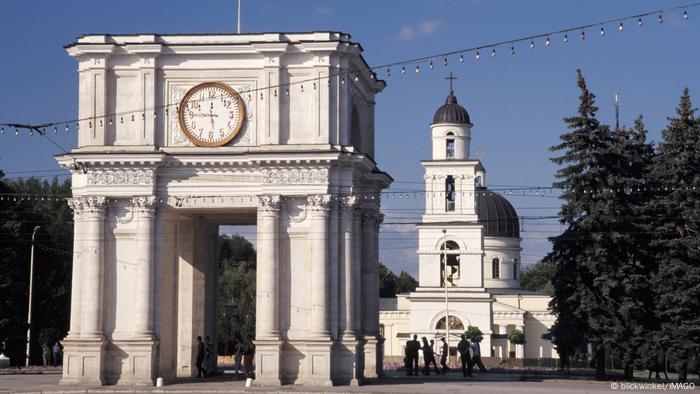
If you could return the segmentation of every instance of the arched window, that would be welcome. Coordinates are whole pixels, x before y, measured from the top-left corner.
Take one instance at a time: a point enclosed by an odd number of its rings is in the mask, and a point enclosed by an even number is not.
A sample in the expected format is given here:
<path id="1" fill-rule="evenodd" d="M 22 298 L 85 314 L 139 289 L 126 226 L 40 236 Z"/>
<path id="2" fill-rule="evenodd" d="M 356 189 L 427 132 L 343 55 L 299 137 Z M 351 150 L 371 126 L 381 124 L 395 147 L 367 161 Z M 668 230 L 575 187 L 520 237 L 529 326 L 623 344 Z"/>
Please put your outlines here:
<path id="1" fill-rule="evenodd" d="M 492 259 L 492 279 L 496 279 L 500 278 L 500 260 L 497 256 Z"/>
<path id="2" fill-rule="evenodd" d="M 455 211 L 455 182 L 454 177 L 450 175 L 446 177 L 445 184 L 445 211 Z"/>
<path id="3" fill-rule="evenodd" d="M 518 259 L 516 258 L 514 259 L 513 260 L 513 279 L 518 279 Z"/>
<path id="4" fill-rule="evenodd" d="M 455 144 L 454 135 L 451 131 L 446 134 L 447 137 L 446 142 L 446 158 L 454 158 L 455 156 Z"/>
<path id="5" fill-rule="evenodd" d="M 450 330 L 464 330 L 464 326 L 460 319 L 454 316 L 450 315 L 449 318 L 449 326 Z M 438 330 L 445 330 L 446 328 L 445 324 L 446 318 L 444 317 L 437 322 L 435 329 Z"/>
<path id="6" fill-rule="evenodd" d="M 447 241 L 441 245 L 441 251 L 443 251 L 440 257 L 441 264 L 440 265 L 440 271 L 441 285 L 443 288 L 446 284 L 451 287 L 459 285 L 460 270 L 459 245 L 454 241 Z M 445 257 L 447 261 L 447 266 L 445 266 Z M 445 247 L 447 248 L 447 252 L 445 252 Z M 446 275 L 447 280 L 444 279 Z"/>

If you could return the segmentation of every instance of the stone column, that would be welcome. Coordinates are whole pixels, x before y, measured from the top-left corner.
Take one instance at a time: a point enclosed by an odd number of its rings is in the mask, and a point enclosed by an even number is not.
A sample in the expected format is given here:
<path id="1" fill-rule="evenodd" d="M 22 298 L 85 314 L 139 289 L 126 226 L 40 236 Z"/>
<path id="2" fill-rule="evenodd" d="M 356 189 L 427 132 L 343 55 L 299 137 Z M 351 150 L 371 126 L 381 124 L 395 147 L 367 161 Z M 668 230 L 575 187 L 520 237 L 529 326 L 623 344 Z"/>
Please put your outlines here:
<path id="1" fill-rule="evenodd" d="M 257 254 L 256 317 L 256 339 L 267 339 L 274 340 L 279 339 L 280 334 L 278 324 L 278 272 L 279 268 L 278 263 L 278 237 L 281 199 L 279 195 L 264 195 L 259 197 L 257 233 L 258 250 Z"/>
<path id="2" fill-rule="evenodd" d="M 81 262 L 83 266 L 81 296 L 82 307 L 81 312 L 81 338 L 88 339 L 103 339 L 102 317 L 103 313 L 103 284 L 104 225 L 106 202 L 106 197 L 91 196 L 83 198 L 84 232 L 84 257 Z"/>
<path id="3" fill-rule="evenodd" d="M 498 326 L 498 334 L 502 335 L 506 335 L 505 344 L 505 345 L 506 346 L 500 345 L 498 348 L 498 357 L 503 358 L 507 358 L 508 356 L 507 350 L 508 348 L 508 344 L 509 342 L 507 338 L 507 326 L 502 324 Z M 504 350 L 506 354 L 504 356 Z M 505 350 L 504 349 L 505 346 Z"/>
<path id="4" fill-rule="evenodd" d="M 516 353 L 516 358 L 520 359 L 524 359 L 525 358 L 524 351 L 524 345 L 522 344 L 517 344 L 515 349 Z M 515 327 L 515 328 L 524 334 L 524 326 L 520 325 L 519 325 Z"/>
<path id="5" fill-rule="evenodd" d="M 71 301 L 70 324 L 69 332 L 66 339 L 76 339 L 80 337 L 81 321 L 81 297 L 82 279 L 81 275 L 82 269 L 82 265 L 81 261 L 83 253 L 83 248 L 82 239 L 84 230 L 83 221 L 83 206 L 79 198 L 69 198 L 68 203 L 69 207 L 74 211 L 74 231 L 73 260 L 71 286 Z"/>
<path id="6" fill-rule="evenodd" d="M 356 312 L 355 302 L 358 296 L 355 285 L 355 273 L 358 260 L 356 256 L 355 239 L 354 213 L 357 202 L 357 196 L 344 196 L 341 201 L 341 224 L 342 246 L 343 251 L 342 258 L 342 268 L 341 277 L 343 282 L 342 285 L 344 292 L 343 303 L 344 311 L 342 320 L 344 329 L 343 336 L 350 337 L 355 337 L 357 334 L 359 317 Z"/>
<path id="7" fill-rule="evenodd" d="M 329 280 L 328 270 L 329 262 L 328 233 L 329 211 L 331 200 L 331 196 L 327 194 L 309 196 L 307 200 L 311 216 L 310 237 L 312 246 L 311 265 L 311 307 L 311 337 L 322 339 L 330 339 L 328 312 Z"/>
<path id="8" fill-rule="evenodd" d="M 330 294 L 329 299 L 330 305 L 329 309 L 330 319 L 329 325 L 331 332 L 331 339 L 336 340 L 343 334 L 339 330 L 339 322 L 340 298 L 339 290 L 341 287 L 339 281 L 339 244 L 340 242 L 338 228 L 339 230 L 339 215 L 337 198 L 333 198 L 331 202 L 329 225 L 329 274 L 330 278 L 329 289 Z"/>
<path id="9" fill-rule="evenodd" d="M 134 308 L 135 326 L 134 339 L 153 339 L 153 302 L 154 288 L 153 284 L 154 266 L 154 227 L 156 207 L 156 198 L 152 196 L 132 198 L 133 209 L 137 223 L 136 256 L 137 263 L 136 274 L 136 297 L 137 303 Z"/>

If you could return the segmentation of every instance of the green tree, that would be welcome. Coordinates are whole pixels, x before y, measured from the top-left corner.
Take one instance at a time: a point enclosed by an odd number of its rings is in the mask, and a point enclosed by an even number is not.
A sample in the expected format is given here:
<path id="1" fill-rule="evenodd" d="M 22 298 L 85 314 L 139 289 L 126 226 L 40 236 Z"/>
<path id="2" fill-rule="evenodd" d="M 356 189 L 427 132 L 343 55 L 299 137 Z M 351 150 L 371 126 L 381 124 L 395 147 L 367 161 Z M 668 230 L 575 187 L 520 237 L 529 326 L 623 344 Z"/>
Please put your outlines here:
<path id="1" fill-rule="evenodd" d="M 582 73 L 578 69 L 578 85 L 581 91 L 578 115 L 564 119 L 570 131 L 561 135 L 559 144 L 550 149 L 562 153 L 551 160 L 559 166 L 554 186 L 563 189 L 562 197 L 564 201 L 560 213 L 560 222 L 566 226 L 564 233 L 552 239 L 553 249 L 543 260 L 555 263 L 557 267 L 554 281 L 554 294 L 551 307 L 557 317 L 552 338 L 561 356 L 568 356 L 582 338 L 587 337 L 593 345 L 596 358 L 596 378 L 603 378 L 605 374 L 605 348 L 610 345 L 615 323 L 614 305 L 610 304 L 615 286 L 615 265 L 620 257 L 616 249 L 618 240 L 623 236 L 615 221 L 617 204 L 610 204 L 619 192 L 620 182 L 615 176 L 615 149 L 619 149 L 615 135 L 596 119 L 595 97 L 588 89 Z M 578 336 L 577 340 L 566 336 Z"/>
<path id="2" fill-rule="evenodd" d="M 29 265 L 32 233 L 35 226 L 40 226 L 36 239 L 35 258 L 32 344 L 31 363 L 38 363 L 41 359 L 40 333 L 52 331 L 50 341 L 63 338 L 67 331 L 70 314 L 70 296 L 72 257 L 72 214 L 65 201 L 65 196 L 70 195 L 70 181 L 60 182 L 56 179 L 50 182 L 29 178 L 4 182 L 0 187 L 0 251 L 0 329 L 0 340 L 7 343 L 7 353 L 14 364 L 22 364 L 24 360 L 28 298 Z"/>
<path id="3" fill-rule="evenodd" d="M 411 275 L 406 272 L 402 270 L 398 277 L 397 282 L 397 293 L 403 293 L 412 292 L 416 290 L 418 283 Z"/>
<path id="4" fill-rule="evenodd" d="M 388 298 L 395 297 L 397 293 L 397 283 L 398 277 L 381 262 L 379 265 L 380 297 L 384 298 Z"/>
<path id="5" fill-rule="evenodd" d="M 555 272 L 555 265 L 550 262 L 541 260 L 531 265 L 526 267 L 521 271 L 520 280 L 521 288 L 532 291 L 538 291 L 553 292 L 552 280 Z"/>
<path id="6" fill-rule="evenodd" d="M 652 176 L 653 199 L 649 205 L 650 216 L 655 218 L 651 229 L 655 235 L 651 244 L 654 257 L 659 265 L 653 280 L 653 287 L 656 291 L 656 310 L 660 323 L 656 336 L 656 342 L 667 349 L 671 356 L 679 360 L 679 379 L 684 382 L 687 378 L 687 367 L 689 360 L 700 357 L 700 260 L 700 122 L 696 116 L 687 87 L 683 92 L 674 117 L 669 117 L 667 127 L 662 133 L 662 141 L 658 148 L 651 170 Z"/>
<path id="7" fill-rule="evenodd" d="M 474 339 L 478 342 L 481 342 L 483 338 L 483 334 L 479 328 L 478 327 L 469 325 L 466 330 L 465 333 L 465 337 L 470 341 Z"/>
<path id="8" fill-rule="evenodd" d="M 247 336 L 255 337 L 255 326 L 256 254 L 253 245 L 240 235 L 221 235 L 218 242 L 219 274 L 217 293 L 217 326 L 218 348 L 221 353 L 227 355 L 233 352 L 236 336 L 243 339 Z"/>

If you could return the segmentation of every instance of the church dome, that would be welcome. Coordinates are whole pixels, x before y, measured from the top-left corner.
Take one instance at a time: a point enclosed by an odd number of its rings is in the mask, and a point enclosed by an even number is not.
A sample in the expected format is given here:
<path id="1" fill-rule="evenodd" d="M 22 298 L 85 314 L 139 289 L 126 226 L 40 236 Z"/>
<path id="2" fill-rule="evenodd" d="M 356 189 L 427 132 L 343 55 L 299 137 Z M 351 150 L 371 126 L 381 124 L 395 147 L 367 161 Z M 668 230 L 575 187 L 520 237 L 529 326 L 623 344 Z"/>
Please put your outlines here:
<path id="1" fill-rule="evenodd" d="M 514 208 L 507 199 L 497 193 L 490 192 L 486 187 L 477 187 L 476 205 L 477 209 L 478 223 L 484 225 L 484 236 L 489 237 L 498 237 L 519 238 L 519 222 L 517 214 Z"/>
<path id="2" fill-rule="evenodd" d="M 458 104 L 456 97 L 451 90 L 447 98 L 445 104 L 438 108 L 438 109 L 435 113 L 432 124 L 448 123 L 467 124 L 471 124 L 469 115 L 465 108 Z"/>

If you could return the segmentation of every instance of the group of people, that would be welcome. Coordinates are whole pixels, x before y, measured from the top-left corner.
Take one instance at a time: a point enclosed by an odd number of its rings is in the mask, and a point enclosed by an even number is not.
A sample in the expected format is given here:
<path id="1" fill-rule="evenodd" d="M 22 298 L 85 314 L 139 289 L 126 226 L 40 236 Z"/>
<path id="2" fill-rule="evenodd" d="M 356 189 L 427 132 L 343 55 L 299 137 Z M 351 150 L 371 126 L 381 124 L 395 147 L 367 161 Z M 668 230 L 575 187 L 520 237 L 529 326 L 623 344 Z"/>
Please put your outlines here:
<path id="1" fill-rule="evenodd" d="M 433 366 L 436 374 L 443 373 L 447 373 L 450 369 L 448 365 L 449 357 L 449 346 L 446 341 L 446 337 L 441 338 L 440 356 L 442 369 L 438 370 L 435 354 L 434 340 L 428 341 L 426 337 L 422 337 L 422 346 L 418 340 L 418 336 L 414 335 L 412 340 L 406 341 L 405 352 L 405 364 L 407 376 L 418 375 L 420 370 L 419 363 L 419 351 L 422 351 L 423 355 L 424 367 L 423 372 L 426 376 L 430 375 L 430 367 Z M 481 359 L 479 342 L 475 339 L 472 339 L 471 343 L 467 340 L 465 335 L 461 335 L 461 339 L 457 347 L 460 356 L 462 373 L 464 377 L 468 376 L 471 377 L 474 365 L 478 366 L 480 372 L 484 373 L 487 371 Z"/>
<path id="2" fill-rule="evenodd" d="M 235 372 L 236 376 L 240 376 L 242 370 L 244 378 L 254 378 L 253 362 L 255 351 L 255 346 L 251 337 L 249 335 L 244 342 L 240 337 L 236 337 L 236 343 L 234 348 Z M 216 357 L 213 344 L 210 340 L 209 336 L 206 336 L 206 342 L 202 342 L 202 336 L 197 336 L 197 346 L 196 363 L 197 373 L 196 377 L 201 378 L 215 374 L 216 370 Z"/>
<path id="3" fill-rule="evenodd" d="M 46 366 L 53 365 L 54 367 L 58 366 L 62 364 L 62 357 L 63 347 L 57 339 L 52 345 L 49 343 L 44 343 L 42 346 L 42 353 L 43 365 Z"/>

